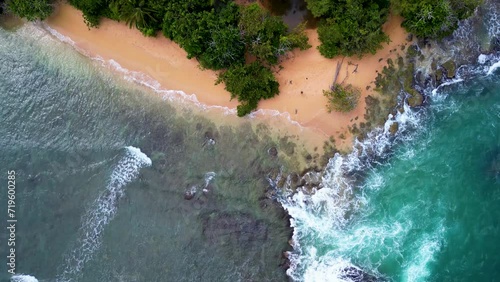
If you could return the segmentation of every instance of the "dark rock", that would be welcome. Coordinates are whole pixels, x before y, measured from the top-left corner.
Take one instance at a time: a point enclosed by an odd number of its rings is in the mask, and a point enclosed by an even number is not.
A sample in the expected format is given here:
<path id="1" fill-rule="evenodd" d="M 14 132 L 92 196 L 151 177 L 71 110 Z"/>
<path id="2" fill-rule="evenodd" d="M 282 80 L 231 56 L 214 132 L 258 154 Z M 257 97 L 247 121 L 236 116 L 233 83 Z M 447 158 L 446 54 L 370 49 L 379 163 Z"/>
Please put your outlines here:
<path id="1" fill-rule="evenodd" d="M 343 269 L 340 278 L 355 282 L 374 282 L 383 281 L 376 277 L 367 273 L 360 269 L 352 266 Z"/>
<path id="2" fill-rule="evenodd" d="M 441 82 L 443 76 L 443 72 L 442 69 L 437 69 L 435 73 L 435 76 L 436 82 Z"/>
<path id="3" fill-rule="evenodd" d="M 422 86 L 425 84 L 425 76 L 423 72 L 422 71 L 418 71 L 415 78 L 416 79 L 416 83 Z"/>
<path id="4" fill-rule="evenodd" d="M 431 63 L 431 70 L 435 71 L 437 68 L 437 62 L 433 59 Z"/>
<path id="5" fill-rule="evenodd" d="M 33 175 L 29 174 L 28 177 L 28 181 L 30 181 L 32 183 L 36 183 L 36 184 L 40 182 L 41 179 L 40 174 Z"/>
<path id="6" fill-rule="evenodd" d="M 185 200 L 189 200 L 193 199 L 196 193 L 195 191 L 189 190 L 184 193 L 184 198 Z"/>
<path id="7" fill-rule="evenodd" d="M 263 222 L 254 218 L 248 214 L 236 212 L 233 213 L 217 211 L 202 215 L 202 231 L 203 235 L 208 242 L 219 245 L 225 245 L 229 244 L 236 248 L 240 248 L 246 245 L 251 244 L 259 245 L 268 238 L 268 226 Z"/>
<path id="8" fill-rule="evenodd" d="M 277 187 L 280 187 L 281 188 L 285 186 L 286 182 L 287 179 L 285 177 L 281 177 L 277 183 L 276 182 Z"/>
<path id="9" fill-rule="evenodd" d="M 410 89 L 410 96 L 408 99 L 408 105 L 412 107 L 417 107 L 422 105 L 424 100 L 424 96 L 418 91 L 415 89 Z"/>
<path id="10" fill-rule="evenodd" d="M 279 266 L 283 269 L 287 270 L 291 265 L 290 260 L 286 257 L 287 258 L 282 258 L 281 262 Z"/>
<path id="11" fill-rule="evenodd" d="M 205 134 L 205 139 L 214 139 L 214 136 L 212 132 L 210 131 L 206 131 Z"/>
<path id="12" fill-rule="evenodd" d="M 268 149 L 268 154 L 273 157 L 276 157 L 278 154 L 277 148 L 276 147 L 272 147 Z"/>
<path id="13" fill-rule="evenodd" d="M 496 37 L 495 37 L 491 39 L 490 44 L 489 51 L 492 52 L 500 52 L 500 38 Z"/>
<path id="14" fill-rule="evenodd" d="M 413 34 L 409 33 L 406 38 L 406 39 L 408 42 L 413 41 Z"/>
<path id="15" fill-rule="evenodd" d="M 322 181 L 321 175 L 322 176 L 321 172 L 311 171 L 309 171 L 303 175 L 302 179 L 305 180 L 305 186 L 309 189 L 318 188 L 320 185 Z"/>
<path id="16" fill-rule="evenodd" d="M 399 123 L 397 122 L 393 122 L 390 127 L 389 130 L 389 131 L 391 135 L 395 135 L 397 132 L 399 128 Z"/>
<path id="17" fill-rule="evenodd" d="M 184 198 L 185 200 L 189 200 L 193 199 L 197 191 L 197 187 L 196 186 L 192 186 L 190 187 L 186 190 L 184 194 Z"/>
<path id="18" fill-rule="evenodd" d="M 300 180 L 300 176 L 295 172 L 291 174 L 290 177 L 292 182 L 295 183 L 299 181 Z"/>
<path id="19" fill-rule="evenodd" d="M 447 78 L 451 78 L 455 77 L 456 73 L 456 64 L 453 60 L 449 60 L 443 64 L 442 65 L 443 68 L 445 69 Z"/>

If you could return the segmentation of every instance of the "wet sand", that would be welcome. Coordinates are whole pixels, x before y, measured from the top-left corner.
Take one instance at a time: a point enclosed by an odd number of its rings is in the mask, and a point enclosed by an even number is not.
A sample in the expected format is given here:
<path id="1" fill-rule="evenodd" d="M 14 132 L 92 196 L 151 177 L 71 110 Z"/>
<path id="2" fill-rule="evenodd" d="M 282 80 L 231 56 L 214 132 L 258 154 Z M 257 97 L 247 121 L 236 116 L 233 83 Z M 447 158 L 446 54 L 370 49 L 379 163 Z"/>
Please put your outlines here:
<path id="1" fill-rule="evenodd" d="M 334 136 L 340 148 L 350 148 L 351 140 L 347 127 L 364 120 L 365 106 L 364 98 L 368 95 L 377 95 L 372 91 L 375 77 L 385 64 L 387 58 L 395 57 L 396 53 L 391 51 L 406 43 L 406 34 L 400 26 L 401 18 L 391 17 L 384 27 L 392 41 L 374 55 L 366 55 L 362 59 L 345 57 L 337 82 L 351 83 L 363 91 L 357 108 L 349 113 L 328 113 L 326 108 L 327 100 L 323 95 L 323 90 L 329 88 L 333 81 L 337 63 L 341 58 L 327 59 L 321 56 L 316 48 L 319 44 L 316 30 L 307 30 L 312 48 L 305 51 L 298 50 L 291 52 L 281 64 L 284 68 L 276 74 L 280 87 L 280 94 L 276 98 L 260 102 L 256 116 L 274 124 L 283 126 L 282 120 L 277 121 L 278 111 L 282 119 L 286 119 L 289 113 L 290 120 L 297 122 L 304 128 L 297 131 L 297 126 L 290 123 L 296 133 L 307 139 L 313 139 L 314 146 L 318 146 L 330 136 Z M 81 12 L 66 4 L 62 4 L 46 22 L 49 26 L 70 39 L 76 47 L 90 57 L 99 57 L 106 61 L 113 60 L 128 70 L 145 74 L 160 83 L 162 89 L 180 90 L 188 94 L 195 94 L 200 104 L 225 110 L 235 108 L 238 102 L 230 99 L 230 94 L 224 90 L 224 85 L 214 85 L 217 73 L 210 70 L 201 70 L 196 60 L 186 58 L 186 52 L 175 43 L 159 34 L 156 38 L 147 38 L 135 29 L 129 29 L 125 24 L 106 19 L 102 20 L 99 28 L 90 29 L 84 24 Z M 343 133 L 347 138 L 342 140 L 337 137 Z"/>

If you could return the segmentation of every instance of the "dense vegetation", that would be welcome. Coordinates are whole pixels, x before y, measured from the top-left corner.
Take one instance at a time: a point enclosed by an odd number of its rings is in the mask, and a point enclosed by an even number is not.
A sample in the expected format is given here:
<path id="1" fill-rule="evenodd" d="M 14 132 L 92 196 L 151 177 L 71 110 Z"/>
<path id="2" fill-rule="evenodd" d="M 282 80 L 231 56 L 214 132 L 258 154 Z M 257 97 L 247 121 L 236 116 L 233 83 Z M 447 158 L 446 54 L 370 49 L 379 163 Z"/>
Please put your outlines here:
<path id="1" fill-rule="evenodd" d="M 295 48 L 305 49 L 310 47 L 302 25 L 290 33 L 281 18 L 273 16 L 256 3 L 240 6 L 229 0 L 149 0 L 69 0 L 70 4 L 82 11 L 86 22 L 90 27 L 98 26 L 100 18 L 105 17 L 125 22 L 131 27 L 135 27 L 147 36 L 154 36 L 160 31 L 167 37 L 179 44 L 187 53 L 188 58 L 196 58 L 204 69 L 222 70 L 217 83 L 224 82 L 232 98 L 236 98 L 242 103 L 238 108 L 238 115 L 242 116 L 256 108 L 260 99 L 266 99 L 278 94 L 278 84 L 270 68 L 278 63 L 281 56 Z M 238 82 L 244 85 L 238 86 Z"/>
<path id="2" fill-rule="evenodd" d="M 249 113 L 256 108 L 259 100 L 271 98 L 279 93 L 279 84 L 276 80 L 271 70 L 265 67 L 261 64 L 256 62 L 246 65 L 236 65 L 231 67 L 220 75 L 217 83 L 224 81 L 227 89 L 231 94 L 231 98 L 236 98 L 242 103 L 237 108 L 237 112 L 238 116 L 243 116 Z"/>
<path id="3" fill-rule="evenodd" d="M 382 32 L 382 26 L 385 22 L 387 18 L 389 7 L 389 0 L 306 0 L 308 8 L 314 16 L 320 18 L 318 29 L 319 38 L 322 44 L 319 47 L 320 53 L 327 58 L 331 58 L 339 55 L 346 56 L 361 56 L 366 53 L 374 53 L 381 47 L 381 43 L 389 41 L 388 36 Z"/>
<path id="4" fill-rule="evenodd" d="M 0 1 L 0 13 L 3 13 L 3 8 L 5 5 L 7 9 L 13 13 L 30 21 L 46 19 L 53 11 L 53 0 L 33 0 L 29 1 L 25 0 L 7 0 L 3 3 L 5 1 Z"/>
<path id="5" fill-rule="evenodd" d="M 349 84 L 345 86 L 338 84 L 334 86 L 329 90 L 324 90 L 323 92 L 324 96 L 328 99 L 329 103 L 327 104 L 327 108 L 329 112 L 333 111 L 342 112 L 349 112 L 358 106 L 357 105 L 361 94 L 361 90 Z"/>
<path id="6" fill-rule="evenodd" d="M 394 0 L 393 5 L 394 9 L 401 14 L 404 19 L 402 26 L 419 37 L 440 38 L 451 34 L 457 27 L 459 21 L 471 16 L 476 7 L 481 3 L 481 0 Z"/>

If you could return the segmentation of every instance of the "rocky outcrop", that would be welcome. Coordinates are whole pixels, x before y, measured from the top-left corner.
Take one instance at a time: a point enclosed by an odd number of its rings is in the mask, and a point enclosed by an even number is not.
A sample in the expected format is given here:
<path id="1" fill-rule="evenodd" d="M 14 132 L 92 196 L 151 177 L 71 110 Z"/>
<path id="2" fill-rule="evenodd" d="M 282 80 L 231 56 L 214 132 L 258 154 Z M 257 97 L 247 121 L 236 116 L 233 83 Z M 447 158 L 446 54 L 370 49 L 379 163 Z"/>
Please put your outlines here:
<path id="1" fill-rule="evenodd" d="M 397 132 L 399 128 L 399 124 L 398 122 L 394 122 L 390 125 L 389 129 L 389 133 L 392 135 L 395 135 Z"/>
<path id="2" fill-rule="evenodd" d="M 453 60 L 449 60 L 442 64 L 442 68 L 445 70 L 446 76 L 446 77 L 450 79 L 455 77 L 456 75 L 456 71 L 457 67 L 455 62 Z"/>
<path id="3" fill-rule="evenodd" d="M 350 281 L 357 282 L 376 282 L 385 281 L 381 279 L 369 274 L 358 268 L 354 267 L 347 267 L 342 270 L 342 274 L 340 278 L 343 279 Z"/>

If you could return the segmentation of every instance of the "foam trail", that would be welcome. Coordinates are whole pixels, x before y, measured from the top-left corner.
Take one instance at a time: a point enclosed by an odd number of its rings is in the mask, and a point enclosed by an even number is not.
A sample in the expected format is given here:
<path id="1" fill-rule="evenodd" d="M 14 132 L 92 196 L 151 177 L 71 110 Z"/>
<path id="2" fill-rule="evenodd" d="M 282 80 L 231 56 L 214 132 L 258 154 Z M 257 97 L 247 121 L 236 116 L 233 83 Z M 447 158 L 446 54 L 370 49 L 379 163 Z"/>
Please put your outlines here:
<path id="1" fill-rule="evenodd" d="M 207 188 L 211 181 L 215 178 L 216 174 L 215 172 L 208 172 L 205 174 L 204 181 L 205 179 L 205 184 L 204 189 Z"/>
<path id="2" fill-rule="evenodd" d="M 62 274 L 58 277 L 58 281 L 69 281 L 78 276 L 85 265 L 85 263 L 92 259 L 95 252 L 99 249 L 101 242 L 101 235 L 105 227 L 115 216 L 117 209 L 117 203 L 124 193 L 124 187 L 138 176 L 140 169 L 152 165 L 151 159 L 137 148 L 129 146 L 125 148 L 125 156 L 121 158 L 111 174 L 109 182 L 106 188 L 94 202 L 82 218 L 82 225 L 80 228 L 80 236 L 77 242 L 77 247 L 70 252 L 65 261 L 65 266 Z"/>
<path id="3" fill-rule="evenodd" d="M 436 95 L 439 89 L 443 87 L 455 84 L 463 81 L 464 80 L 460 78 L 445 82 L 441 84 L 436 88 L 431 91 L 432 95 Z"/>
<path id="4" fill-rule="evenodd" d="M 429 263 L 435 260 L 435 256 L 442 248 L 442 244 L 441 242 L 444 235 L 444 228 L 441 222 L 441 226 L 435 231 L 433 235 L 426 238 L 420 243 L 420 247 L 418 251 L 413 259 L 411 264 L 406 268 L 405 275 L 406 281 L 411 282 L 426 281 L 430 274 L 431 274 L 428 268 Z"/>
<path id="5" fill-rule="evenodd" d="M 489 71 L 488 69 L 487 75 L 492 75 L 499 67 L 500 69 L 500 61 L 495 63 L 491 66 L 490 65 Z"/>
<path id="6" fill-rule="evenodd" d="M 38 281 L 34 276 L 22 274 L 17 274 L 13 276 L 12 276 L 10 280 L 12 282 L 38 282 Z"/>

